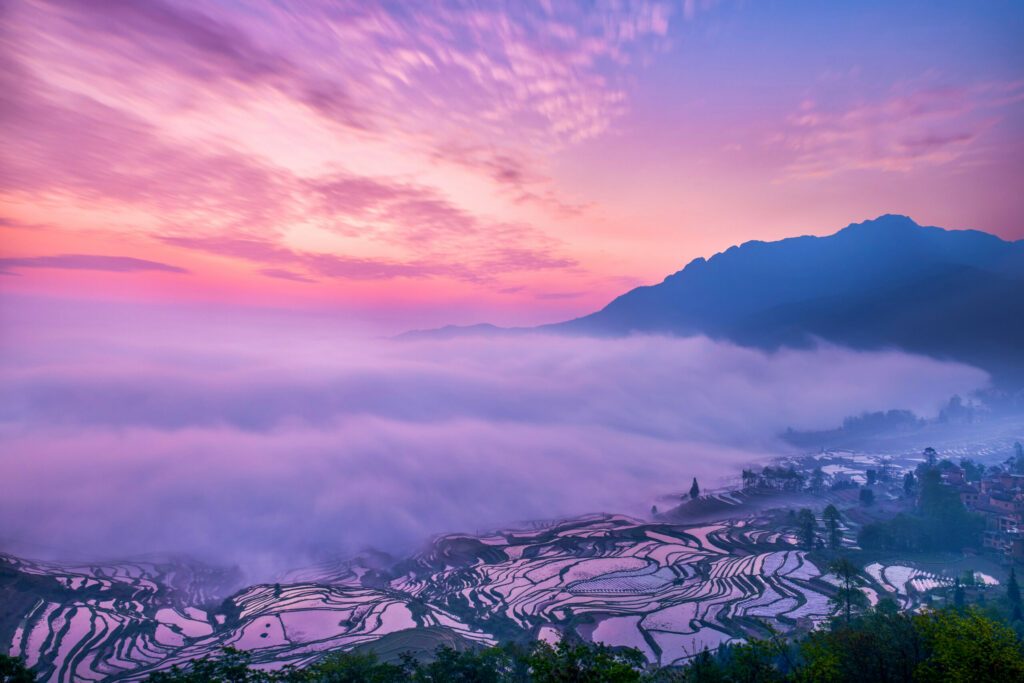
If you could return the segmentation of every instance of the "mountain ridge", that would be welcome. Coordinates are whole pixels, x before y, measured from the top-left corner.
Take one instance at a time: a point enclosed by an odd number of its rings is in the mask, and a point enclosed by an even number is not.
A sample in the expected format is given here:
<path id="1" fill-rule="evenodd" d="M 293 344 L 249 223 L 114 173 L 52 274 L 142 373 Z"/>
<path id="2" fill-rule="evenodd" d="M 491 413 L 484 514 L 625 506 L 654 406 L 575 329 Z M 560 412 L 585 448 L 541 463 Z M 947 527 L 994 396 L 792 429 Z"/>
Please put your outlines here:
<path id="1" fill-rule="evenodd" d="M 801 235 L 774 241 L 750 240 L 706 258 L 698 257 L 656 284 L 637 287 L 618 296 L 598 311 L 567 321 L 530 328 L 501 328 L 485 325 L 408 333 L 415 337 L 511 334 L 529 331 L 605 337 L 635 334 L 704 335 L 758 348 L 801 347 L 823 340 L 858 349 L 894 348 L 977 365 L 999 378 L 1024 383 L 1024 240 L 1008 241 L 984 231 L 921 226 L 905 215 L 889 214 L 849 225 L 828 236 Z"/>

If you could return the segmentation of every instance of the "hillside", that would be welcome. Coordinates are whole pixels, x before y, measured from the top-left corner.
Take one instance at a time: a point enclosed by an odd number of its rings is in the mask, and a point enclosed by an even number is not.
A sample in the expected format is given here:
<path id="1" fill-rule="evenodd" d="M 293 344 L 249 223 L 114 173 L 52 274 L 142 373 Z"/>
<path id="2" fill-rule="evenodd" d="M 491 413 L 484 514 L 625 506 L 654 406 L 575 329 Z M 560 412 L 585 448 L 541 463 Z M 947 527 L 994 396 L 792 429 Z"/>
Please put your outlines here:
<path id="1" fill-rule="evenodd" d="M 849 226 L 827 237 L 802 236 L 773 242 L 750 241 L 707 259 L 698 258 L 657 285 L 634 288 L 591 315 L 535 329 L 560 334 L 615 336 L 642 333 L 682 335 L 703 334 L 769 350 L 783 346 L 805 346 L 819 339 L 858 349 L 894 348 L 965 362 L 988 370 L 1000 383 L 1024 383 L 1024 241 L 1009 242 L 984 232 L 920 226 L 907 216 L 889 215 Z M 501 333 L 499 328 L 483 325 L 413 333 L 411 337 Z"/>

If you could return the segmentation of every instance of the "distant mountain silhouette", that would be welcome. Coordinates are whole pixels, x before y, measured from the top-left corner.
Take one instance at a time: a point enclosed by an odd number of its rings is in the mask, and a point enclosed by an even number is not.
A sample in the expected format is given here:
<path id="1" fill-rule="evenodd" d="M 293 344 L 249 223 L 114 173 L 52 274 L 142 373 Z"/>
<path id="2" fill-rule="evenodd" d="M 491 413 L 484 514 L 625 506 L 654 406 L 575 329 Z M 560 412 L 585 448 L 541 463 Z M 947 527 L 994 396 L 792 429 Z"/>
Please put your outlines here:
<path id="1" fill-rule="evenodd" d="M 479 336 L 506 335 L 515 332 L 522 332 L 529 331 L 524 328 L 503 328 L 487 323 L 469 325 L 447 325 L 440 328 L 417 330 L 411 330 L 398 335 L 394 338 L 401 340 L 434 339 L 445 339 L 468 336 Z"/>
<path id="2" fill-rule="evenodd" d="M 554 333 L 617 337 L 634 333 L 701 334 L 762 348 L 810 345 L 818 338 L 857 349 L 897 348 L 970 363 L 1017 384 L 1024 380 L 1024 241 L 1008 242 L 985 232 L 920 226 L 906 216 L 887 215 L 852 225 L 826 237 L 803 236 L 772 242 L 751 241 L 706 259 L 698 258 L 657 285 L 634 288 L 592 315 L 536 329 Z"/>

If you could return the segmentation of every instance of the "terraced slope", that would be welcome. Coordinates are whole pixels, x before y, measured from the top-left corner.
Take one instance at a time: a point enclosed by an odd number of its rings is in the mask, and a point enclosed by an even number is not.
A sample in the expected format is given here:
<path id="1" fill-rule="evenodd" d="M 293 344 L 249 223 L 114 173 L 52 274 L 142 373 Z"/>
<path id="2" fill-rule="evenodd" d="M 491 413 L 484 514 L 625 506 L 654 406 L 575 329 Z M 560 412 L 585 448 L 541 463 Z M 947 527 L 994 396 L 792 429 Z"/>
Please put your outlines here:
<path id="1" fill-rule="evenodd" d="M 390 657 L 404 651 L 430 652 L 438 645 L 486 644 L 509 638 L 558 638 L 570 632 L 611 645 L 639 647 L 652 662 L 668 664 L 760 629 L 765 619 L 783 631 L 827 617 L 835 582 L 793 545 L 793 536 L 770 530 L 767 519 L 749 519 L 690 527 L 640 521 L 621 516 L 595 515 L 479 537 L 455 534 L 437 537 L 424 552 L 397 562 L 354 560 L 305 569 L 282 577 L 282 583 L 253 585 L 222 599 L 231 576 L 184 561 L 76 566 L 31 562 L 0 554 L 0 583 L 6 611 L 0 619 L 0 632 L 10 653 L 23 656 L 50 681 L 138 680 L 150 671 L 216 652 L 225 645 L 250 650 L 256 662 L 272 665 L 305 664 L 332 650 L 374 646 Z M 893 571 L 872 567 L 872 596 L 894 590 L 905 603 L 939 578 L 912 576 L 894 586 Z"/>

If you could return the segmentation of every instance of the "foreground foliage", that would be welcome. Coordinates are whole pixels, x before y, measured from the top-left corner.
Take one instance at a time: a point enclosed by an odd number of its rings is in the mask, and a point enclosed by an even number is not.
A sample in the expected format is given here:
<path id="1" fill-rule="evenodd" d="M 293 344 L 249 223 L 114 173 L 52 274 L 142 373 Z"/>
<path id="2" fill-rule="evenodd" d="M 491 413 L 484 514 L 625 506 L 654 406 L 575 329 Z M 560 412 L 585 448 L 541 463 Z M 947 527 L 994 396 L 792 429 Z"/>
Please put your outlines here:
<path id="1" fill-rule="evenodd" d="M 21 659 L 2 654 L 0 654 L 0 683 L 32 683 L 36 680 L 34 675 L 24 664 Z"/>
<path id="2" fill-rule="evenodd" d="M 632 683 L 641 681 L 645 660 L 640 652 L 630 649 L 616 651 L 601 645 L 559 643 L 555 648 L 539 641 L 528 649 L 512 644 L 477 650 L 457 651 L 446 646 L 437 650 L 432 662 L 424 663 L 405 656 L 400 663 L 380 662 L 374 653 L 336 653 L 304 669 L 287 668 L 276 672 L 260 671 L 247 666 L 248 654 L 228 648 L 222 658 L 196 660 L 185 670 L 174 669 L 149 676 L 150 683 L 430 683 Z"/>

